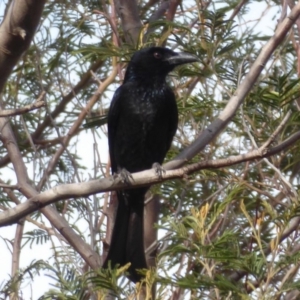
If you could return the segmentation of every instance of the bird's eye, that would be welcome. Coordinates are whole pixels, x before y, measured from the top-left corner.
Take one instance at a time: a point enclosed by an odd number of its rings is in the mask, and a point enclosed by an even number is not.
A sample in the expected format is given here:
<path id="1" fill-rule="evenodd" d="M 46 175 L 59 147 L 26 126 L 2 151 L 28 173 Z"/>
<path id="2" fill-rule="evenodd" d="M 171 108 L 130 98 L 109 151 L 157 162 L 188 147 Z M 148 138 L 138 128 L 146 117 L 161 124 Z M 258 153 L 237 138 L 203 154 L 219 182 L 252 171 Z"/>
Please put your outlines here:
<path id="1" fill-rule="evenodd" d="M 158 52 L 154 52 L 153 56 L 157 59 L 161 59 L 162 58 L 162 54 Z"/>

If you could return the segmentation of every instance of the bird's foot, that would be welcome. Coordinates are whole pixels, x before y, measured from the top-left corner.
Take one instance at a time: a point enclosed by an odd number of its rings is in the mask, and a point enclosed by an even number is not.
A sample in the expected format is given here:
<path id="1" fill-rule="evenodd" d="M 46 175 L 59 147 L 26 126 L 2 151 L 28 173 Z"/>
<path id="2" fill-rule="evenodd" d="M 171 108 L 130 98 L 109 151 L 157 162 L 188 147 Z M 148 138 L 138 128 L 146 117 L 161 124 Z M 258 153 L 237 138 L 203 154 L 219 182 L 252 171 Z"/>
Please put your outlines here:
<path id="1" fill-rule="evenodd" d="M 125 184 L 130 185 L 131 183 L 131 179 L 133 182 L 133 178 L 131 174 L 131 173 L 124 168 L 118 168 L 118 172 L 117 175 L 119 179 L 120 179 L 122 183 L 127 183 Z"/>
<path id="2" fill-rule="evenodd" d="M 162 179 L 163 174 L 167 172 L 166 171 L 159 163 L 153 163 L 152 168 L 156 170 L 155 171 L 156 175 L 160 178 L 158 179 Z"/>

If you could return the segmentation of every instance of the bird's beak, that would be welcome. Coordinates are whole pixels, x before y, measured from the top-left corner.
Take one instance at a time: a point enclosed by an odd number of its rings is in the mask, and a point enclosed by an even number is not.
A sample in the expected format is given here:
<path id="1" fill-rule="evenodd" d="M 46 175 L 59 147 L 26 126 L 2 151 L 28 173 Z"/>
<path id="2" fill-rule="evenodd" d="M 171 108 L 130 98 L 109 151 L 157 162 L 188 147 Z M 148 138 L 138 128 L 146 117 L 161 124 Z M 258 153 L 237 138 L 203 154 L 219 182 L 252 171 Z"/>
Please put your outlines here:
<path id="1" fill-rule="evenodd" d="M 170 65 L 177 66 L 183 64 L 195 62 L 200 61 L 200 59 L 196 56 L 192 54 L 183 52 L 179 53 L 173 53 L 175 54 L 165 59 L 165 61 L 169 62 Z"/>

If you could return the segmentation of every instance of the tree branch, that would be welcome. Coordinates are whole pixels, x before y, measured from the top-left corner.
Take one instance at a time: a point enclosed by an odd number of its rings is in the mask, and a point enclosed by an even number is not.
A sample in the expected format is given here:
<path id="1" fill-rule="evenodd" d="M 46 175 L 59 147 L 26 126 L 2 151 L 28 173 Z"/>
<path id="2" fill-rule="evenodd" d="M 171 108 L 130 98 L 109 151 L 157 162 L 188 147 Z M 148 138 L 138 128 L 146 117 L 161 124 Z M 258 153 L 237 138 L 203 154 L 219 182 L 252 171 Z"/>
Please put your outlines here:
<path id="1" fill-rule="evenodd" d="M 3 87 L 9 76 L 13 68 L 21 56 L 28 48 L 38 26 L 46 0 L 12 0 L 0 28 L 0 68 L 1 72 L 0 81 L 0 91 L 2 91 Z"/>
<path id="2" fill-rule="evenodd" d="M 183 151 L 172 161 L 166 164 L 165 169 L 172 169 L 177 168 L 183 165 L 197 154 L 214 139 L 217 137 L 220 132 L 224 129 L 234 116 L 238 108 L 243 102 L 245 98 L 252 88 L 259 76 L 268 60 L 277 47 L 283 40 L 288 32 L 296 21 L 300 14 L 300 2 L 298 2 L 292 10 L 288 17 L 278 26 L 273 36 L 263 48 L 245 78 L 229 101 L 226 106 L 217 119 L 212 122 L 206 129 L 202 131 L 198 138 L 188 147 Z"/>
<path id="3" fill-rule="evenodd" d="M 21 218 L 39 209 L 57 201 L 72 198 L 86 197 L 93 194 L 115 190 L 129 189 L 138 187 L 151 185 L 156 183 L 160 183 L 167 180 L 178 178 L 183 178 L 187 175 L 203 169 L 212 169 L 231 166 L 235 164 L 271 156 L 287 148 L 298 140 L 300 139 L 300 131 L 299 131 L 278 145 L 270 149 L 266 149 L 261 147 L 246 154 L 239 155 L 221 159 L 204 161 L 192 164 L 178 169 L 165 171 L 161 177 L 157 176 L 156 171 L 152 169 L 132 174 L 132 179 L 130 179 L 130 186 L 126 183 L 121 182 L 119 178 L 111 177 L 99 180 L 94 180 L 83 183 L 77 183 L 60 185 L 36 195 L 25 202 L 0 214 L 0 226 L 4 226 L 12 224 L 16 222 Z"/>
<path id="4" fill-rule="evenodd" d="M 81 112 L 76 121 L 70 129 L 68 133 L 65 137 L 61 142 L 61 146 L 56 152 L 53 156 L 48 165 L 38 185 L 38 190 L 41 190 L 47 179 L 53 170 L 57 163 L 60 157 L 65 150 L 69 142 L 73 136 L 77 131 L 82 123 L 87 114 L 92 108 L 93 106 L 99 98 L 99 97 L 110 83 L 113 81 L 117 73 L 117 69 L 115 64 L 114 67 L 111 73 L 106 79 L 99 87 L 86 106 Z"/>
<path id="5" fill-rule="evenodd" d="M 32 137 L 33 141 L 34 141 L 40 137 L 45 129 L 46 128 L 52 124 L 52 120 L 56 118 L 61 112 L 63 112 L 68 103 L 75 97 L 77 93 L 79 93 L 82 89 L 86 87 L 90 80 L 92 76 L 92 75 L 91 71 L 95 72 L 102 66 L 103 62 L 103 60 L 99 60 L 92 64 L 92 65 L 81 77 L 80 81 L 77 83 L 67 95 L 63 97 L 59 104 L 56 107 L 51 114 L 46 116 L 42 123 L 40 124 L 32 135 Z"/>
<path id="6" fill-rule="evenodd" d="M 115 6 L 121 21 L 122 28 L 124 33 L 126 42 L 134 46 L 137 43 L 140 32 L 142 27 L 142 23 L 139 16 L 139 12 L 136 0 L 114 0 Z"/>
<path id="7" fill-rule="evenodd" d="M 27 105 L 21 108 L 14 109 L 8 110 L 4 110 L 0 111 L 0 117 L 6 117 L 20 115 L 28 112 L 34 110 L 38 109 L 46 105 L 44 101 L 39 101 L 39 100 L 33 103 L 34 104 Z"/>
<path id="8" fill-rule="evenodd" d="M 15 237 L 13 241 L 12 261 L 12 268 L 11 275 L 13 278 L 16 274 L 17 275 L 20 265 L 20 264 L 21 244 L 23 236 L 24 226 L 24 220 L 21 220 L 17 225 L 16 230 Z"/>
<path id="9" fill-rule="evenodd" d="M 33 37 L 41 16 L 45 1 L 43 0 L 13 0 L 11 5 L 1 26 L 0 35 L 0 67 L 2 71 L 0 81 L 0 92 L 12 69 L 15 65 L 23 52 L 28 48 Z M 1 133 L 0 137 L 7 150 L 10 159 L 13 165 L 17 178 L 19 189 L 27 198 L 32 198 L 38 194 L 35 188 L 31 185 L 24 162 L 15 137 L 7 118 L 0 118 L 0 129 Z M 98 254 L 75 233 L 66 220 L 59 215 L 52 207 L 45 207 L 40 210 L 58 231 L 65 237 L 70 244 L 83 258 L 92 268 L 96 269 L 100 267 L 100 258 Z"/>

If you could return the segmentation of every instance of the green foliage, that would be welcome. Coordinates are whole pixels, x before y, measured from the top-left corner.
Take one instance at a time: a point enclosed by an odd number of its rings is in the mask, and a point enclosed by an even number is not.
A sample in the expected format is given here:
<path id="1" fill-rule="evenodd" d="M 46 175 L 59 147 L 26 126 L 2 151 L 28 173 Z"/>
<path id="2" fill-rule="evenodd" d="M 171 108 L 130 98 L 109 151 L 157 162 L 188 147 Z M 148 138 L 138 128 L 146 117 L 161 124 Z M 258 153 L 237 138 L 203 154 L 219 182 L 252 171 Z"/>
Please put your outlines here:
<path id="1" fill-rule="evenodd" d="M 13 277 L 6 281 L 2 281 L 0 284 L 0 293 L 1 299 L 7 299 L 8 297 L 17 299 L 20 292 L 19 287 L 20 289 L 20 284 L 29 278 L 31 280 L 42 270 L 46 267 L 46 268 L 50 267 L 43 261 L 39 260 L 40 261 L 32 261 L 26 268 L 22 269 L 19 270 L 17 274 Z"/>
<path id="2" fill-rule="evenodd" d="M 218 117 L 249 71 L 265 43 L 272 37 L 272 32 L 264 32 L 267 27 L 276 28 L 276 22 L 265 21 L 268 7 L 273 19 L 278 20 L 281 3 L 260 1 L 182 1 L 171 21 L 169 14 L 153 21 L 153 15 L 161 5 L 160 1 L 139 1 L 139 14 L 143 23 L 139 41 L 136 45 L 126 43 L 120 22 L 114 18 L 110 1 L 61 1 L 49 0 L 45 7 L 41 24 L 33 42 L 12 73 L 1 96 L 6 109 L 16 109 L 32 103 L 45 91 L 46 107 L 23 115 L 8 118 L 26 166 L 32 186 L 40 191 L 45 191 L 60 184 L 79 182 L 106 176 L 108 163 L 106 144 L 107 110 L 114 91 L 122 81 L 126 64 L 135 49 L 155 44 L 193 53 L 201 59 L 201 63 L 177 68 L 168 79 L 177 96 L 179 113 L 179 126 L 173 145 L 165 161 L 170 161 L 190 145 L 208 125 Z M 234 165 L 224 168 L 202 169 L 181 179 L 171 180 L 150 189 L 161 196 L 161 209 L 158 225 L 160 239 L 157 248 L 157 269 L 144 270 L 147 299 L 150 299 L 152 286 L 156 286 L 156 299 L 280 299 L 300 289 L 299 276 L 299 244 L 298 225 L 292 223 L 299 215 L 299 182 L 300 142 L 271 157 Z M 264 144 L 273 134 L 289 111 L 291 115 L 269 147 L 277 146 L 299 130 L 299 77 L 295 64 L 297 56 L 290 35 L 276 50 L 255 85 L 230 123 L 203 151 L 189 160 L 187 164 L 220 159 L 248 153 Z M 63 236 L 64 227 L 52 228 L 39 210 L 27 217 L 20 252 L 42 245 L 47 249 L 44 260 L 33 262 L 0 285 L 0 299 L 18 297 L 23 286 L 34 284 L 34 279 L 42 270 L 45 281 L 54 283 L 39 299 L 103 299 L 108 294 L 119 299 L 133 299 L 142 293 L 142 285 L 132 286 L 125 277 L 128 265 L 113 269 L 93 271 Z M 107 193 L 85 198 L 60 201 L 52 205 L 84 241 L 101 254 L 105 245 L 106 227 L 103 220 L 107 212 Z M 7 174 L 13 170 L 5 145 L 0 148 L 1 183 L 3 187 L 0 204 L 3 211 L 24 201 L 27 195 L 14 177 L 10 180 Z M 118 70 L 108 86 L 105 81 L 112 73 L 113 67 Z M 9 249 L 15 240 L 1 237 Z M 86 107 L 94 98 L 98 99 L 91 109 Z M 59 155 L 50 173 L 44 171 L 52 167 L 52 160 Z M 242 3 L 240 10 L 233 16 L 234 10 Z M 79 116 L 87 111 L 87 115 L 83 120 Z M 70 142 L 63 142 L 66 137 L 71 137 Z M 70 133 L 77 123 L 79 128 Z"/>
<path id="3" fill-rule="evenodd" d="M 34 243 L 35 244 L 44 244 L 49 241 L 49 237 L 48 233 L 43 230 L 39 229 L 36 229 L 32 231 L 27 231 L 23 236 L 23 238 L 24 242 L 23 247 L 27 244 L 29 243 L 31 249 Z"/>

